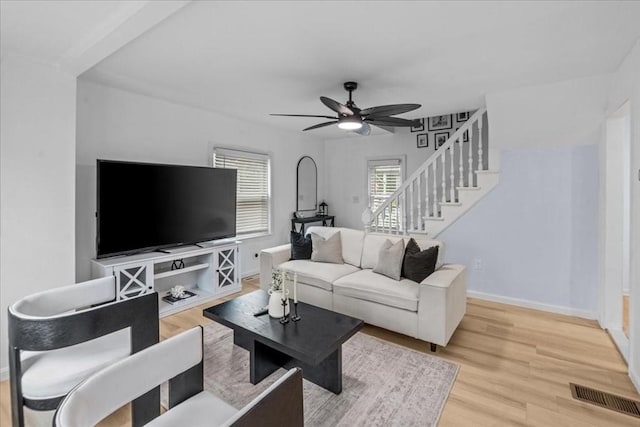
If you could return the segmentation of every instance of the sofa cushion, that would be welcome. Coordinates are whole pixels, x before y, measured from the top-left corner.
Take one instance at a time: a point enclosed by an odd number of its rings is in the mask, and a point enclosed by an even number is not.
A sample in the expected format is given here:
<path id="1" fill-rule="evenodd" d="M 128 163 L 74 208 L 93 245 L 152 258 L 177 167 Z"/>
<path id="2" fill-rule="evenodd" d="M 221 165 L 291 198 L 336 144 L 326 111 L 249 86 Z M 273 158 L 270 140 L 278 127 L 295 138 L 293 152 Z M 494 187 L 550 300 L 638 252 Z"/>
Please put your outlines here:
<path id="1" fill-rule="evenodd" d="M 373 269 L 377 263 L 379 251 L 383 243 L 388 239 L 393 243 L 394 243 L 401 239 L 405 240 L 405 248 L 411 237 L 407 236 L 393 236 L 368 233 L 364 239 L 364 246 L 362 256 L 361 268 L 366 269 Z M 438 258 L 436 266 L 436 270 L 442 266 L 444 257 L 444 246 L 441 241 L 416 238 L 415 239 L 420 248 L 428 248 L 434 246 L 438 246 Z"/>
<path id="2" fill-rule="evenodd" d="M 290 231 L 291 255 L 291 260 L 302 259 L 311 259 L 312 245 L 311 236 L 307 235 L 306 236 L 294 231 Z"/>
<path id="3" fill-rule="evenodd" d="M 414 239 L 410 239 L 405 251 L 402 268 L 402 276 L 419 283 L 421 282 L 427 277 L 435 271 L 438 253 L 438 246 L 434 246 L 422 250 L 415 241 Z"/>
<path id="4" fill-rule="evenodd" d="M 332 291 L 333 287 L 333 283 L 341 277 L 351 274 L 359 270 L 358 268 L 348 264 L 341 264 L 321 263 L 305 260 L 293 260 L 282 263 L 278 267 L 279 269 L 298 273 L 297 280 L 300 282 L 327 290 Z"/>
<path id="5" fill-rule="evenodd" d="M 376 273 L 381 274 L 395 280 L 400 280 L 401 272 L 403 263 L 404 249 L 404 242 L 401 238 L 394 245 L 387 239 L 380 249 L 378 260 L 373 270 Z"/>
<path id="6" fill-rule="evenodd" d="M 328 227 L 312 226 L 307 229 L 307 233 L 313 232 L 326 238 L 331 235 L 340 232 L 342 248 L 342 255 L 345 263 L 347 263 L 360 268 L 365 234 L 363 230 L 357 230 L 339 227 Z"/>
<path id="7" fill-rule="evenodd" d="M 335 295 L 341 295 L 378 303 L 389 306 L 411 311 L 417 311 L 419 294 L 419 285 L 415 282 L 404 278 L 399 281 L 396 281 L 385 276 L 375 273 L 369 269 L 365 269 L 343 277 L 334 282 L 333 291 Z M 374 312 L 371 316 L 375 316 Z"/>
<path id="8" fill-rule="evenodd" d="M 325 238 L 313 232 L 310 234 L 312 242 L 312 247 L 311 260 L 315 262 L 336 263 L 340 264 L 344 263 L 342 253 L 341 237 L 339 232 Z"/>

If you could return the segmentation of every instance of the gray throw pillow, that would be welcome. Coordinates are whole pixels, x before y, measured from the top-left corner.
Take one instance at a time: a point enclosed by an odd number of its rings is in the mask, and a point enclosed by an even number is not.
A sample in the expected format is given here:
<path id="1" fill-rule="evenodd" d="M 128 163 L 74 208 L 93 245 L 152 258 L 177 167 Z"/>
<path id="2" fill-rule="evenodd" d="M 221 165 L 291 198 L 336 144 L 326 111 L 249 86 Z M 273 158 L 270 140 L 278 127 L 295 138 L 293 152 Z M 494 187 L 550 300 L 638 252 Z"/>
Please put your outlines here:
<path id="1" fill-rule="evenodd" d="M 382 245 L 379 254 L 378 261 L 372 272 L 381 274 L 398 281 L 400 280 L 402 265 L 404 254 L 404 239 L 397 240 L 399 241 L 393 244 L 387 239 Z"/>
<path id="2" fill-rule="evenodd" d="M 343 264 L 343 262 L 340 232 L 338 231 L 327 239 L 315 233 L 311 232 L 312 248 L 311 261 L 320 262 Z"/>

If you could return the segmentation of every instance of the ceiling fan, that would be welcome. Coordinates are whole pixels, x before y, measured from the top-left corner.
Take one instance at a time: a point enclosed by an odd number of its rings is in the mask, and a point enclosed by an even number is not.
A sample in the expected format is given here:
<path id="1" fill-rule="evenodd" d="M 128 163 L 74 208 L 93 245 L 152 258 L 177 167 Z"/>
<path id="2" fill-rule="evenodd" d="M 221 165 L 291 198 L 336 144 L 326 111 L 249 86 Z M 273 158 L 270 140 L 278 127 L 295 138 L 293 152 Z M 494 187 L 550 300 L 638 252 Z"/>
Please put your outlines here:
<path id="1" fill-rule="evenodd" d="M 273 116 L 304 117 L 312 117 L 332 119 L 332 121 L 317 124 L 303 129 L 305 131 L 319 128 L 335 124 L 342 129 L 351 130 L 361 135 L 369 135 L 371 130 L 370 125 L 374 125 L 382 128 L 389 127 L 404 127 L 419 126 L 418 120 L 409 120 L 390 116 L 408 112 L 420 108 L 421 104 L 398 104 L 379 106 L 362 109 L 358 108 L 352 99 L 352 93 L 358 86 L 356 82 L 345 82 L 344 87 L 349 93 L 349 99 L 346 104 L 342 104 L 330 98 L 322 96 L 319 98 L 323 104 L 332 110 L 337 113 L 337 117 L 325 115 L 283 114 L 269 114 Z"/>

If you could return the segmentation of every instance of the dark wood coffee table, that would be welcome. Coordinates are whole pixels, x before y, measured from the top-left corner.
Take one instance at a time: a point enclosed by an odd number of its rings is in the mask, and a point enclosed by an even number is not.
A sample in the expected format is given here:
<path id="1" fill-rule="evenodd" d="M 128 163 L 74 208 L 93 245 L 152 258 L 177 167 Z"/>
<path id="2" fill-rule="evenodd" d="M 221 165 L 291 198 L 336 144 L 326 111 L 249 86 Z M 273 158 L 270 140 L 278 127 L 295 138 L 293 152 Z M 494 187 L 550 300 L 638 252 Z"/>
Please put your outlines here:
<path id="1" fill-rule="evenodd" d="M 280 367 L 288 368 L 295 367 L 302 368 L 304 378 L 336 394 L 342 392 L 342 368 L 341 345 L 363 327 L 362 320 L 300 302 L 298 306 L 299 321 L 281 324 L 278 319 L 272 318 L 267 314 L 260 316 L 253 315 L 258 309 L 267 305 L 268 297 L 266 292 L 259 290 L 203 310 L 204 316 L 234 330 L 234 343 L 250 352 L 250 382 L 255 385 Z"/>

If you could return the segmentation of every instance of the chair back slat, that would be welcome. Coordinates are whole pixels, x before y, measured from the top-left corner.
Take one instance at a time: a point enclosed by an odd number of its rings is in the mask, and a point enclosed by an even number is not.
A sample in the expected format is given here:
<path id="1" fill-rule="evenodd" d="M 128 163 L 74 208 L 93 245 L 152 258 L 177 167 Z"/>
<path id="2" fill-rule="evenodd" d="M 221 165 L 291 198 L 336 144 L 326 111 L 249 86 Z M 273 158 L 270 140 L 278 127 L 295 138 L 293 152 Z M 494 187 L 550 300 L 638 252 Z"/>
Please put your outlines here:
<path id="1" fill-rule="evenodd" d="M 91 280 L 78 284 L 69 285 L 56 288 L 30 295 L 18 301 L 11 306 L 10 310 L 15 316 L 23 318 L 33 318 L 40 319 L 55 316 L 69 312 L 73 312 L 80 308 L 85 308 L 115 300 L 116 296 L 116 292 L 115 277 L 110 276 Z"/>
<path id="2" fill-rule="evenodd" d="M 109 303 L 69 315 L 58 316 L 41 319 L 30 317 L 20 317 L 10 310 L 8 316 L 9 341 L 12 348 L 29 351 L 41 351 L 52 350 L 82 343 L 128 327 L 132 329 L 132 353 L 158 342 L 158 301 L 157 293 L 152 293 L 122 301 Z M 137 337 L 143 337 L 142 341 L 138 342 Z M 148 341 L 145 337 L 151 337 L 152 341 Z"/>
<path id="3" fill-rule="evenodd" d="M 287 426 L 296 427 L 302 427 L 304 424 L 302 371 L 298 368 L 293 368 L 260 395 L 242 409 L 224 424 L 224 426 L 243 427 L 252 427 L 258 425 L 264 427 L 274 427 L 283 425 L 283 420 Z"/>
<path id="4" fill-rule="evenodd" d="M 54 426 L 94 425 L 125 404 L 139 397 L 163 383 L 202 362 L 202 327 L 196 327 L 159 343 L 114 364 L 93 375 L 75 388 L 63 401 L 58 408 L 54 420 Z"/>

